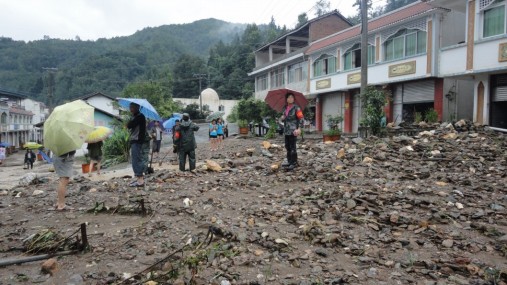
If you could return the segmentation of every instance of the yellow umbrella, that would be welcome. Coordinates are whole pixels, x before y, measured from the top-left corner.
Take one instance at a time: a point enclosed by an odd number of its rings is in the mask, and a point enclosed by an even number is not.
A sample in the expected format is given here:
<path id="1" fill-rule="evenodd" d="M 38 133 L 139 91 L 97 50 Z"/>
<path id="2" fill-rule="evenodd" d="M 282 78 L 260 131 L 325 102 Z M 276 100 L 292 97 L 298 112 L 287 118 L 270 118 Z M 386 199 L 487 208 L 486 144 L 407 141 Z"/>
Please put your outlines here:
<path id="1" fill-rule="evenodd" d="M 85 141 L 89 133 L 93 131 L 94 127 L 94 108 L 81 100 L 78 100 L 56 107 L 44 124 L 44 145 L 51 150 L 55 155 L 59 156 L 74 150 L 80 148 Z"/>
<path id="2" fill-rule="evenodd" d="M 86 140 L 87 143 L 94 143 L 105 140 L 107 138 L 112 134 L 113 130 L 107 127 L 102 126 L 98 126 L 89 134 Z"/>
<path id="3" fill-rule="evenodd" d="M 24 150 L 25 149 L 38 149 L 44 146 L 35 142 L 28 142 L 23 145 Z"/>

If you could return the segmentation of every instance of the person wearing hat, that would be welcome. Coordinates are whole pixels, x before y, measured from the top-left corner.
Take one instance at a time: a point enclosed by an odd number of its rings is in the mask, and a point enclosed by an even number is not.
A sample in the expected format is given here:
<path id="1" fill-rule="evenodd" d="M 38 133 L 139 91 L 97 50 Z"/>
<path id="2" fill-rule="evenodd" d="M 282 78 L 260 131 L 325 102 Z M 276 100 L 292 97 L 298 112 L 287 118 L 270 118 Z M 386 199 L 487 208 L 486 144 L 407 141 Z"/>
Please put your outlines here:
<path id="1" fill-rule="evenodd" d="M 194 133 L 199 130 L 199 126 L 191 121 L 188 113 L 184 113 L 182 117 L 180 124 L 175 127 L 174 137 L 174 141 L 178 151 L 179 157 L 179 167 L 180 171 L 185 171 L 186 159 L 187 155 L 189 157 L 189 161 L 190 171 L 195 170 L 196 166 L 195 150 L 197 146 Z"/>
<path id="2" fill-rule="evenodd" d="M 131 150 L 132 166 L 136 180 L 129 184 L 129 186 L 134 187 L 144 187 L 144 177 L 145 165 L 143 161 L 143 146 L 146 140 L 146 119 L 144 115 L 140 112 L 140 105 L 133 103 L 129 105 L 132 116 L 131 120 L 127 123 L 127 127 L 130 132 L 130 140 Z"/>

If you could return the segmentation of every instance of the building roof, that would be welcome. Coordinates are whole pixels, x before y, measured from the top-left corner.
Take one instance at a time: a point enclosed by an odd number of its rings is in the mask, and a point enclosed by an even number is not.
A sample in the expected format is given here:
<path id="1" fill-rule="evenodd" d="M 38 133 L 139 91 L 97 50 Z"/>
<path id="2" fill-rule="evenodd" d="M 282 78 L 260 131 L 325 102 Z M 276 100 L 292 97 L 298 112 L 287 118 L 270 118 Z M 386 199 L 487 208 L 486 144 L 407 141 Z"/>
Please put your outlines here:
<path id="1" fill-rule="evenodd" d="M 381 16 L 368 21 L 368 31 L 371 32 L 393 25 L 405 20 L 431 12 L 435 10 L 443 10 L 443 9 L 434 7 L 424 2 L 416 2 L 416 3 L 403 7 Z M 342 31 L 323 39 L 314 42 L 307 51 L 306 55 L 316 51 L 360 35 L 361 33 L 361 24 Z"/>
<path id="2" fill-rule="evenodd" d="M 336 15 L 351 26 L 353 24 L 338 11 L 334 9 L 334 11 L 322 15 L 313 19 L 309 20 L 304 24 L 297 28 L 286 33 L 282 35 L 276 39 L 262 46 L 256 50 L 254 51 L 257 52 L 267 48 L 271 45 L 281 40 L 286 37 L 296 34 L 304 30 L 309 28 L 310 24 L 332 15 Z"/>
<path id="3" fill-rule="evenodd" d="M 30 96 L 30 94 L 23 92 L 16 91 L 10 90 L 4 88 L 0 88 L 0 96 L 4 95 L 6 96 L 15 97 L 20 99 L 24 99 Z"/>
<path id="4" fill-rule="evenodd" d="M 120 120 L 121 120 L 121 117 L 117 115 L 111 113 L 100 108 L 98 108 L 95 106 L 93 106 L 87 103 L 88 105 L 92 106 L 95 110 L 104 114 L 108 116 L 116 118 Z"/>
<path id="5" fill-rule="evenodd" d="M 102 96 L 110 99 L 114 101 L 116 100 L 115 98 L 105 94 L 101 92 L 94 92 L 77 98 L 75 99 L 80 99 L 85 100 L 95 96 Z"/>
<path id="6" fill-rule="evenodd" d="M 30 111 L 27 111 L 27 110 L 15 107 L 10 107 L 9 110 L 10 114 L 11 113 L 26 115 L 31 116 L 35 115 Z"/>

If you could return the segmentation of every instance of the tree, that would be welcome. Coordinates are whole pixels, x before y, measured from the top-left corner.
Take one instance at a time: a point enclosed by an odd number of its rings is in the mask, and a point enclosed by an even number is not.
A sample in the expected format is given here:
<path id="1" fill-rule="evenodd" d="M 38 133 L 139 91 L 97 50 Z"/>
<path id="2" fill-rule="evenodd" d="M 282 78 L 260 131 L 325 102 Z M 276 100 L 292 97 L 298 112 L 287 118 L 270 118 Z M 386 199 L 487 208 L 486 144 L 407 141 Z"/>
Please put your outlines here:
<path id="1" fill-rule="evenodd" d="M 187 54 L 180 57 L 176 63 L 174 70 L 174 83 L 173 96 L 176 98 L 197 98 L 200 96 L 200 92 L 207 87 L 208 83 L 206 79 L 201 79 L 193 75 L 200 74 L 207 74 L 207 68 L 203 59 L 199 57 Z M 201 91 L 199 88 L 199 79 L 201 82 Z"/>
<path id="2" fill-rule="evenodd" d="M 410 4 L 419 1 L 417 0 L 387 0 L 383 12 L 386 13 L 397 9 Z"/>
<path id="3" fill-rule="evenodd" d="M 123 94 L 124 97 L 133 98 L 143 98 L 149 101 L 157 111 L 161 117 L 169 117 L 173 113 L 178 110 L 177 106 L 172 99 L 172 98 L 165 88 L 158 82 L 138 82 L 130 84 L 124 89 Z"/>
<path id="4" fill-rule="evenodd" d="M 329 12 L 330 10 L 330 1 L 324 0 L 318 0 L 315 5 L 315 16 L 319 17 Z"/>
<path id="5" fill-rule="evenodd" d="M 296 26 L 296 28 L 300 27 L 307 23 L 308 21 L 308 17 L 306 13 L 301 13 L 303 14 L 298 15 L 298 22 Z"/>
<path id="6" fill-rule="evenodd" d="M 181 110 L 182 113 L 188 113 L 191 119 L 204 119 L 206 116 L 203 114 L 201 114 L 199 105 L 197 103 L 193 103 L 188 105 Z"/>
<path id="7" fill-rule="evenodd" d="M 361 95 L 364 107 L 362 122 L 365 126 L 369 128 L 372 134 L 378 136 L 382 130 L 381 121 L 384 114 L 384 105 L 388 102 L 389 98 L 387 93 L 374 87 L 370 85 L 366 90 L 365 94 Z"/>

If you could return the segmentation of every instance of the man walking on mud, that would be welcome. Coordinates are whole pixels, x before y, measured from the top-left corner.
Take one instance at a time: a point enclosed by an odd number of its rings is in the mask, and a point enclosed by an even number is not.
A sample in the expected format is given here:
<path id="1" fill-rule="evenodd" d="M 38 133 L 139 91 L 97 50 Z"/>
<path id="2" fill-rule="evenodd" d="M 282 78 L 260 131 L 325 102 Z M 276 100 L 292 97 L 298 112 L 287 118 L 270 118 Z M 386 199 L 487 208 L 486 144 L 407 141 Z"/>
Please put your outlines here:
<path id="1" fill-rule="evenodd" d="M 185 171 L 186 157 L 189 156 L 189 161 L 190 171 L 195 170 L 196 166 L 195 150 L 197 146 L 194 133 L 199 130 L 199 126 L 198 126 L 190 120 L 188 113 L 184 113 L 180 125 L 176 126 L 174 136 L 178 151 L 179 155 L 179 171 Z"/>
<path id="2" fill-rule="evenodd" d="M 140 112 L 140 105 L 131 102 L 130 107 L 130 111 L 133 117 L 127 124 L 127 127 L 130 131 L 131 157 L 132 161 L 132 165 L 134 173 L 137 179 L 128 185 L 134 187 L 144 187 L 144 173 L 146 169 L 143 158 L 143 145 L 145 144 L 146 128 L 146 119 L 144 115 Z"/>

